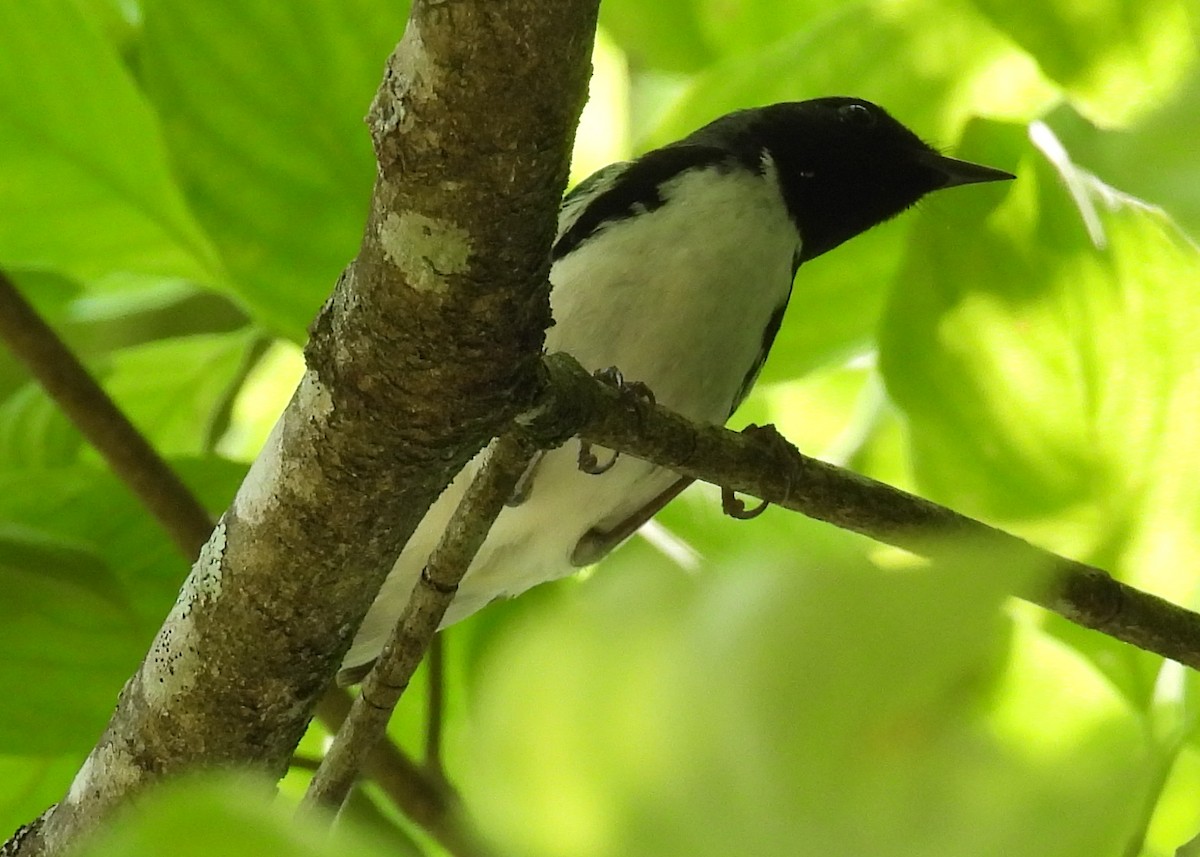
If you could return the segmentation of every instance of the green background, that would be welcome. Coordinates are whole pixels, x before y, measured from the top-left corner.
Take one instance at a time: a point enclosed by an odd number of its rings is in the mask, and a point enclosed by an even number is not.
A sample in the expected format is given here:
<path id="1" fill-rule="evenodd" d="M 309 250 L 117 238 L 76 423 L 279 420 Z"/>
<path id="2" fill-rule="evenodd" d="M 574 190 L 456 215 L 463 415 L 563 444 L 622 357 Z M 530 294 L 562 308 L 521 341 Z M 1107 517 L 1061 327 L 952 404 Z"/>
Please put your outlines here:
<path id="1" fill-rule="evenodd" d="M 838 93 L 874 99 L 940 149 L 1017 172 L 1014 184 L 945 193 L 801 270 L 784 328 L 760 384 L 733 423 L 773 421 L 804 450 L 941 501 L 1194 608 L 1200 556 L 1200 181 L 1200 91 L 1195 4 L 1163 0 L 603 0 L 592 91 L 577 143 L 573 178 L 679 136 L 729 109 Z M 614 855 L 1168 855 L 1200 829 L 1195 676 L 1005 597 L 1019 568 L 961 545 L 961 562 L 935 567 L 776 509 L 749 524 L 722 518 L 713 489 L 694 488 L 662 514 L 652 539 L 635 539 L 597 569 L 487 610 L 448 631 L 447 770 L 483 833 L 502 853 L 591 857 Z M 373 174 L 364 116 L 387 54 L 404 29 L 405 9 L 384 0 L 22 0 L 0 4 L 0 262 L 215 513 L 224 508 L 298 378 L 305 328 L 357 246 Z M 0 834 L 31 818 L 63 793 L 172 601 L 188 566 L 45 396 L 0 352 Z M 261 786 L 230 778 L 179 784 L 153 796 L 88 849 L 88 855 L 439 853 L 369 789 L 333 840 L 287 818 L 307 774 L 289 775 L 275 807 Z M 423 685 L 417 684 L 390 727 L 397 742 L 420 747 Z M 319 755 L 323 735 L 314 727 L 301 752 Z"/>

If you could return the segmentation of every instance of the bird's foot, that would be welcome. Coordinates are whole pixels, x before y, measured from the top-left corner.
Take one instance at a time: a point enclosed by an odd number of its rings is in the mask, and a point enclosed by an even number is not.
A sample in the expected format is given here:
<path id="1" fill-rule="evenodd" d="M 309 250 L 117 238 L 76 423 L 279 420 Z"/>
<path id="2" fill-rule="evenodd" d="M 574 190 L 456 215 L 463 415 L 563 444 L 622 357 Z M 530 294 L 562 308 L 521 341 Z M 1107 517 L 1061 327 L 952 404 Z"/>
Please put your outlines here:
<path id="1" fill-rule="evenodd" d="M 745 501 L 740 498 L 732 488 L 722 486 L 721 492 L 723 513 L 738 520 L 750 520 L 762 514 L 770 504 L 768 500 L 762 500 L 759 505 L 748 509 Z M 765 442 L 778 452 L 782 459 L 785 455 L 790 460 L 792 446 L 773 424 L 762 426 L 750 424 L 741 431 L 745 435 L 764 438 Z M 790 482 L 785 488 L 784 497 L 790 496 Z M 785 466 L 782 470 L 785 474 L 791 471 Z"/>
<path id="2" fill-rule="evenodd" d="M 596 379 L 617 389 L 621 396 L 630 399 L 636 403 L 653 405 L 656 401 L 652 390 L 641 381 L 627 381 L 617 367 L 611 366 L 593 373 Z M 600 475 L 610 470 L 620 457 L 620 453 L 614 450 L 608 459 L 601 462 L 595 454 L 591 443 L 581 439 L 578 460 L 578 469 L 589 475 Z"/>

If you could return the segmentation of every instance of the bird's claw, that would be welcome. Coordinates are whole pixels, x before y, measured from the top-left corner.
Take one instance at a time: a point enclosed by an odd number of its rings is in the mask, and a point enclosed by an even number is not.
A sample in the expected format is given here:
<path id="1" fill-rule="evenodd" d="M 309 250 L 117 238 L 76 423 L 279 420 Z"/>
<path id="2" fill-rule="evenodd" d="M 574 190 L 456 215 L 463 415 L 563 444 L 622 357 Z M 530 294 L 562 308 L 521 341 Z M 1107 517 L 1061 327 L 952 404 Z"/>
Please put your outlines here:
<path id="1" fill-rule="evenodd" d="M 763 499 L 757 507 L 747 509 L 746 502 L 739 498 L 734 490 L 723 485 L 721 491 L 722 511 L 730 517 L 740 520 L 749 520 L 761 515 L 771 503 Z"/>
<path id="2" fill-rule="evenodd" d="M 722 510 L 726 515 L 739 520 L 750 520 L 762 514 L 771 503 L 763 499 L 759 505 L 748 509 L 746 504 L 732 488 L 722 486 Z M 781 457 L 787 455 L 790 459 L 791 445 L 772 424 L 761 426 L 751 423 L 742 430 L 742 434 L 764 437 L 766 442 L 779 451 Z M 785 502 L 790 493 L 790 480 L 784 491 Z M 785 466 L 782 471 L 786 474 L 791 471 Z"/>
<path id="3" fill-rule="evenodd" d="M 617 389 L 622 396 L 632 399 L 635 403 L 654 405 L 656 400 L 652 390 L 641 381 L 627 381 L 617 367 L 611 366 L 593 373 L 596 379 Z M 611 469 L 620 457 L 619 451 L 613 451 L 607 461 L 601 462 L 595 454 L 591 443 L 581 439 L 578 460 L 578 470 L 590 475 L 600 475 Z"/>
<path id="4" fill-rule="evenodd" d="M 600 475 L 610 470 L 619 458 L 620 453 L 612 450 L 610 458 L 601 463 L 595 454 L 591 443 L 581 439 L 578 457 L 578 469 L 587 475 Z"/>
<path id="5" fill-rule="evenodd" d="M 627 381 L 619 369 L 615 365 L 597 371 L 592 374 L 596 379 L 613 387 L 623 396 L 631 399 L 638 403 L 652 405 L 656 403 L 656 399 L 652 390 L 644 383 L 640 381 Z"/>

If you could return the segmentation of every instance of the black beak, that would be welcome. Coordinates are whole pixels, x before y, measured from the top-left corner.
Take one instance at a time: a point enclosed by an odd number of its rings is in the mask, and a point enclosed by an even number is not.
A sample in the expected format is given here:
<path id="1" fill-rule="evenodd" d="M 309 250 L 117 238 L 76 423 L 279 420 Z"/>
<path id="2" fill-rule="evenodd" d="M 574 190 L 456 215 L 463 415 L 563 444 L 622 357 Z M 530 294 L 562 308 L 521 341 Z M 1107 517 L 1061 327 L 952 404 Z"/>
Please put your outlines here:
<path id="1" fill-rule="evenodd" d="M 1008 172 L 990 167 L 952 158 L 935 153 L 931 153 L 922 159 L 925 165 L 945 179 L 938 189 L 942 189 L 966 184 L 1012 180 L 1017 177 Z"/>

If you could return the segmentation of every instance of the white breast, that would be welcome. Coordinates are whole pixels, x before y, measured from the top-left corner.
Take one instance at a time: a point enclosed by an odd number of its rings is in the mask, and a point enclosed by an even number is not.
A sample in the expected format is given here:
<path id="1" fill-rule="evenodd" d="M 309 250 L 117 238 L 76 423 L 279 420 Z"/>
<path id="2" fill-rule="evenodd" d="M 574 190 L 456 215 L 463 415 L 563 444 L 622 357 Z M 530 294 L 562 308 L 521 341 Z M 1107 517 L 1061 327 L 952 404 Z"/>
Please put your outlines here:
<path id="1" fill-rule="evenodd" d="M 556 325 L 547 333 L 547 351 L 566 350 L 591 370 L 617 365 L 627 379 L 647 382 L 660 402 L 694 419 L 723 422 L 733 399 L 762 346 L 762 334 L 773 311 L 785 301 L 791 285 L 793 257 L 800 244 L 776 184 L 773 165 L 767 159 L 763 176 L 744 171 L 689 171 L 661 189 L 667 204 L 639 217 L 610 224 L 575 251 L 557 262 L 552 270 L 552 307 Z"/>

